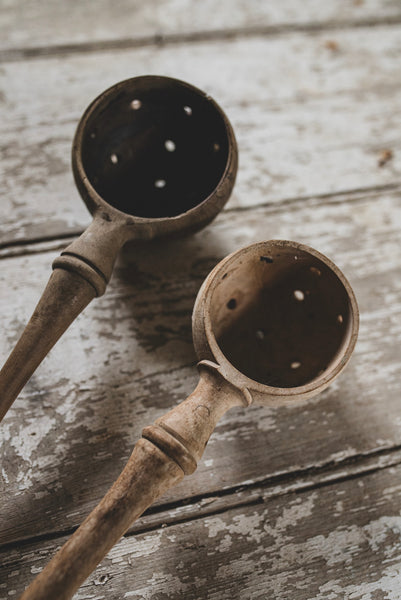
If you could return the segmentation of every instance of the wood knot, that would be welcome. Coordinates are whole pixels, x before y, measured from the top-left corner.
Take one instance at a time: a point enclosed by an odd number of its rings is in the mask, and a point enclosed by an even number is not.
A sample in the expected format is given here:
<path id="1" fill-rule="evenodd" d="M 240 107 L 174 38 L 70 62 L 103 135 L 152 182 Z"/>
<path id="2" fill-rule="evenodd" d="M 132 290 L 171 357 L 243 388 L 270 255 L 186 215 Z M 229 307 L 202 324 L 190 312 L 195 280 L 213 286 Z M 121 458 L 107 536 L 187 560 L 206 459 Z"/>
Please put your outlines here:
<path id="1" fill-rule="evenodd" d="M 196 405 L 195 412 L 203 419 L 208 419 L 210 416 L 210 409 L 206 406 L 201 404 L 197 406 Z"/>

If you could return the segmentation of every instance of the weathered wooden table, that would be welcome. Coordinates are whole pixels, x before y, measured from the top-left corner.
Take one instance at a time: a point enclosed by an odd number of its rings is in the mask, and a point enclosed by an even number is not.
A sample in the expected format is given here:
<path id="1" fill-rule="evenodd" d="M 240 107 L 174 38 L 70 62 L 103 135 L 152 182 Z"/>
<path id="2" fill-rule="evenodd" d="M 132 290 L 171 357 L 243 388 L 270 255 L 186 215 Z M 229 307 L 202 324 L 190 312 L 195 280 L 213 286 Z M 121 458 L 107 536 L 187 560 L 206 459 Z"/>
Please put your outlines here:
<path id="1" fill-rule="evenodd" d="M 197 379 L 190 321 L 193 302 L 203 278 L 221 257 L 243 245 L 268 238 L 292 239 L 312 245 L 333 259 L 351 280 L 361 308 L 360 338 L 352 361 L 341 378 L 316 401 L 290 408 L 233 410 L 216 429 L 197 472 L 160 500 L 125 536 L 75 595 L 75 600 L 166 599 L 395 600 L 401 598 L 401 96 L 401 5 L 398 0 L 271 2 L 238 0 L 230 2 L 168 0 L 70 3 L 52 2 L 0 2 L 1 211 L 0 216 L 0 358 L 3 363 L 30 315 L 48 277 L 53 257 L 91 221 L 74 187 L 69 163 L 71 138 L 80 115 L 92 98 L 116 81 L 148 72 L 182 78 L 210 92 L 226 111 L 237 133 L 241 167 L 234 195 L 219 218 L 205 230 L 186 240 L 125 248 L 106 295 L 92 303 L 69 330 L 34 375 L 1 425 L 0 599 L 16 598 L 99 500 L 119 474 L 143 428 L 191 392 Z"/>

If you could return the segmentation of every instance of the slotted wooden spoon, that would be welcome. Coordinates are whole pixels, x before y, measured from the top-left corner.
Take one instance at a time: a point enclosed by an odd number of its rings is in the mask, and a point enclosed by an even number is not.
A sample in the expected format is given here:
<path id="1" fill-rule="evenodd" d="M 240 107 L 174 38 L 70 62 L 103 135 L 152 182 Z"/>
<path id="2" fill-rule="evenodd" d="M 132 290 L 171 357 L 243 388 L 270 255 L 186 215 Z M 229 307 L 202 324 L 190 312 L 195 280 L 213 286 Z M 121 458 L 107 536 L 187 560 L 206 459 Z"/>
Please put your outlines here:
<path id="1" fill-rule="evenodd" d="M 72 164 L 76 185 L 93 218 L 93 222 L 81 236 L 64 250 L 53 263 L 53 272 L 46 288 L 28 324 L 0 373 L 0 421 L 23 387 L 46 355 L 72 322 L 93 298 L 104 293 L 119 251 L 128 240 L 145 240 L 185 234 L 199 230 L 213 219 L 229 198 L 237 173 L 237 146 L 232 128 L 225 114 L 211 97 L 187 83 L 166 77 L 144 76 L 120 82 L 107 90 L 92 102 L 81 119 L 76 132 L 72 150 Z"/>
<path id="2" fill-rule="evenodd" d="M 20 600 L 64 600 L 69 598 L 129 527 L 153 501 L 187 475 L 193 473 L 219 418 L 231 407 L 257 404 L 278 406 L 284 403 L 294 404 L 318 394 L 330 384 L 348 362 L 356 342 L 359 320 L 357 303 L 350 285 L 341 272 L 329 259 L 309 247 L 289 241 L 269 241 L 255 244 L 232 254 L 219 263 L 206 279 L 198 294 L 193 313 L 193 338 L 199 361 L 200 380 L 196 389 L 186 400 L 145 429 L 121 475 L 99 504 L 22 595 Z"/>

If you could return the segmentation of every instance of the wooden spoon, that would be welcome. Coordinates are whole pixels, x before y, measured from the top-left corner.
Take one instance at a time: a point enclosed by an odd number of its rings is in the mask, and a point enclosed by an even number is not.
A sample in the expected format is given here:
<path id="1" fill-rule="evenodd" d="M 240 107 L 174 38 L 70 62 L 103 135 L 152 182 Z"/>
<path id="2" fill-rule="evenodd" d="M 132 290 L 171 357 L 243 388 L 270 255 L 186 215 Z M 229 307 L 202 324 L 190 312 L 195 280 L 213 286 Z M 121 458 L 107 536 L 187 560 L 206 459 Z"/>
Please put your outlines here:
<path id="1" fill-rule="evenodd" d="M 193 473 L 219 418 L 231 407 L 257 404 L 278 406 L 284 403 L 291 404 L 310 398 L 327 387 L 346 365 L 356 343 L 359 320 L 357 303 L 350 285 L 338 268 L 323 255 L 304 245 L 286 241 L 270 241 L 255 244 L 231 254 L 217 265 L 207 278 L 198 294 L 193 314 L 193 335 L 195 347 L 199 360 L 200 381 L 195 390 L 186 400 L 145 429 L 121 475 L 99 504 L 22 595 L 21 600 L 64 600 L 69 598 L 123 534 L 153 501 L 185 476 Z"/>
<path id="2" fill-rule="evenodd" d="M 149 240 L 162 237 L 183 235 L 201 229 L 216 216 L 230 196 L 237 170 L 237 146 L 231 125 L 221 108 L 208 95 L 187 83 L 166 77 L 144 76 L 120 82 L 107 90 L 92 102 L 81 119 L 76 132 L 72 150 L 72 164 L 76 185 L 93 217 L 93 222 L 81 236 L 64 250 L 53 263 L 53 272 L 46 288 L 26 328 L 0 373 L 0 421 L 42 360 L 71 323 L 92 299 L 104 293 L 119 251 L 128 240 Z"/>

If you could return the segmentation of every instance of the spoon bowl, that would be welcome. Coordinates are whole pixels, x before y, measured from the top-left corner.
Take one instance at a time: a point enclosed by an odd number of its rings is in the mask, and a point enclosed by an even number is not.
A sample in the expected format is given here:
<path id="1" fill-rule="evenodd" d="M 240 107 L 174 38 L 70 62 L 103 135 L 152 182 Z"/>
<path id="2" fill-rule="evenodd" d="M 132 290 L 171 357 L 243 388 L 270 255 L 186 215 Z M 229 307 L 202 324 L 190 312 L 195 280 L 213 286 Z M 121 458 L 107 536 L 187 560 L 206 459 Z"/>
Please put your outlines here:
<path id="1" fill-rule="evenodd" d="M 212 98 L 189 84 L 165 77 L 146 76 L 123 81 L 108 89 L 89 106 L 78 125 L 73 146 L 72 163 L 76 184 L 91 213 L 101 208 L 107 211 L 112 207 L 123 213 L 127 221 L 135 226 L 135 238 L 145 238 L 168 234 L 179 229 L 181 233 L 202 227 L 219 212 L 230 194 L 236 172 L 237 154 L 233 132 L 227 117 Z"/>
<path id="2" fill-rule="evenodd" d="M 349 359 L 355 345 L 358 328 L 358 313 L 356 300 L 351 287 L 341 271 L 326 257 L 312 248 L 294 242 L 274 240 L 252 245 L 229 256 L 218 264 L 205 281 L 202 293 L 198 295 L 193 314 L 193 334 L 195 349 L 198 356 L 218 363 L 226 378 L 240 387 L 249 389 L 260 404 L 272 404 L 286 397 L 290 400 L 309 397 L 323 389 L 337 376 Z"/>

